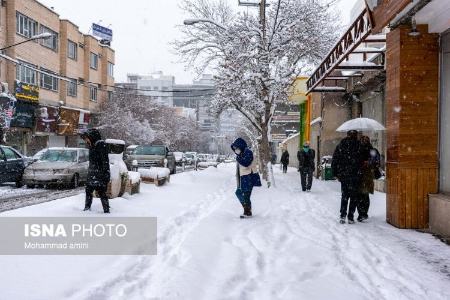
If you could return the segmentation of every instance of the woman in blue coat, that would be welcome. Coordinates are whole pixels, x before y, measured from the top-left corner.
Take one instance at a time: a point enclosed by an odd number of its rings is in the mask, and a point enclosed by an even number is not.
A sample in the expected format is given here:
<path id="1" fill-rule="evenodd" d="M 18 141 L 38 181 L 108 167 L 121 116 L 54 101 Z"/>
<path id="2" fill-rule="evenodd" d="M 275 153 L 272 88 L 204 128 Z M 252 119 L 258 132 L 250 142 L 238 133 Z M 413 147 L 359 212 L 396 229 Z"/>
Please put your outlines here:
<path id="1" fill-rule="evenodd" d="M 261 182 L 256 166 L 256 161 L 254 158 L 253 152 L 249 149 L 246 142 L 241 138 L 237 138 L 231 146 L 232 150 L 236 155 L 236 160 L 237 162 L 236 169 L 237 189 L 235 193 L 237 197 L 242 205 L 244 209 L 244 213 L 239 217 L 244 218 L 248 218 L 252 216 L 252 207 L 250 198 L 254 186 L 261 186 Z"/>

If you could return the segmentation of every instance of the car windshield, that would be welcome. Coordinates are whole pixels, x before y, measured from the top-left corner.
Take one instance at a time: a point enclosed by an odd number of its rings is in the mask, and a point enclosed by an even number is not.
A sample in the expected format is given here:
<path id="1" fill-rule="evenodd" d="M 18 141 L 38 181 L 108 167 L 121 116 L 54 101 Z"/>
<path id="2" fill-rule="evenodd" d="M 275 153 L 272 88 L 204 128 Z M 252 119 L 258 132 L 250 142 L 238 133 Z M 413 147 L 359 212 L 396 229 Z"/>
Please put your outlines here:
<path id="1" fill-rule="evenodd" d="M 140 146 L 136 148 L 134 152 L 134 155 L 165 155 L 165 147 L 163 146 Z"/>
<path id="2" fill-rule="evenodd" d="M 186 158 L 192 159 L 195 157 L 191 154 L 185 154 Z"/>
<path id="3" fill-rule="evenodd" d="M 40 159 L 42 161 L 47 161 L 54 162 L 58 161 L 65 162 L 76 162 L 77 160 L 77 151 L 75 150 L 49 150 L 44 153 Z"/>

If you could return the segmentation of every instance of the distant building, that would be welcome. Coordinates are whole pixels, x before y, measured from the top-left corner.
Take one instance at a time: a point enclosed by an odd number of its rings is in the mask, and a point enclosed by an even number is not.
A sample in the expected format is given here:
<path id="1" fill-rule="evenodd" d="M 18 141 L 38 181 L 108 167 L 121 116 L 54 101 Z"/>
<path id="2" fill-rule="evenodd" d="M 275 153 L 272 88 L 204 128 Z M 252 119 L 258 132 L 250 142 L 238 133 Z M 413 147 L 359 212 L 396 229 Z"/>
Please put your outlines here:
<path id="1" fill-rule="evenodd" d="M 217 128 L 217 119 L 211 116 L 209 109 L 210 103 L 215 92 L 215 87 L 212 75 L 203 75 L 200 79 L 195 81 L 191 84 L 178 84 L 173 86 L 173 106 L 180 107 L 190 108 L 195 110 L 195 118 L 198 124 L 199 128 L 203 131 L 216 132 Z"/>
<path id="2" fill-rule="evenodd" d="M 139 94 L 151 97 L 152 100 L 159 104 L 171 107 L 173 106 L 173 90 L 175 83 L 175 77 L 170 75 L 165 75 L 161 71 L 150 74 L 152 75 L 128 75 L 128 83 L 135 83 Z"/>

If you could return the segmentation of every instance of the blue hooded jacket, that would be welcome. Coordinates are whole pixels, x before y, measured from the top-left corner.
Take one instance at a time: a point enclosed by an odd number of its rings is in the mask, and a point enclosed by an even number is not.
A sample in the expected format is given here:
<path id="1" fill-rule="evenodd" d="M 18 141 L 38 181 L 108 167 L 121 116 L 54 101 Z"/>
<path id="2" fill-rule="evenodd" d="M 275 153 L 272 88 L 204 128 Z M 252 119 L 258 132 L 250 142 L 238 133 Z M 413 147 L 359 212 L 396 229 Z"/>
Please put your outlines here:
<path id="1" fill-rule="evenodd" d="M 236 159 L 239 164 L 245 167 L 249 167 L 252 163 L 254 158 L 253 152 L 249 149 L 247 143 L 241 138 L 237 138 L 231 146 L 232 150 L 238 149 L 242 150 L 240 154 L 236 156 Z M 244 191 L 251 191 L 254 186 L 261 186 L 261 182 L 258 174 L 253 174 L 241 176 L 238 181 L 238 188 Z M 238 173 L 239 168 L 237 168 Z"/>

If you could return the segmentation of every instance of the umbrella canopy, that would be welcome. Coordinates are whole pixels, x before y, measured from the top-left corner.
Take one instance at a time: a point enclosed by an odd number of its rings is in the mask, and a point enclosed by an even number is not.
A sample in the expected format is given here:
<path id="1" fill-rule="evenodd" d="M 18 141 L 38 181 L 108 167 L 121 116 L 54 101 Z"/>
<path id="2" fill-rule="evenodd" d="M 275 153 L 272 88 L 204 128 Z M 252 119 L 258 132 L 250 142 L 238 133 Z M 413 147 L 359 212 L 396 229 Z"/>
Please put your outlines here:
<path id="1" fill-rule="evenodd" d="M 346 132 L 351 130 L 362 131 L 382 131 L 386 129 L 384 126 L 377 121 L 372 119 L 366 118 L 357 118 L 350 120 L 342 124 L 336 131 L 341 132 Z"/>

